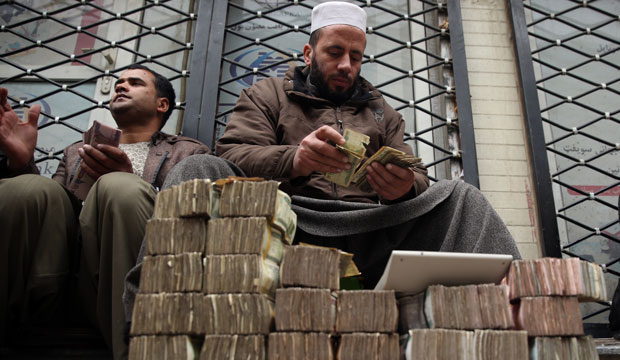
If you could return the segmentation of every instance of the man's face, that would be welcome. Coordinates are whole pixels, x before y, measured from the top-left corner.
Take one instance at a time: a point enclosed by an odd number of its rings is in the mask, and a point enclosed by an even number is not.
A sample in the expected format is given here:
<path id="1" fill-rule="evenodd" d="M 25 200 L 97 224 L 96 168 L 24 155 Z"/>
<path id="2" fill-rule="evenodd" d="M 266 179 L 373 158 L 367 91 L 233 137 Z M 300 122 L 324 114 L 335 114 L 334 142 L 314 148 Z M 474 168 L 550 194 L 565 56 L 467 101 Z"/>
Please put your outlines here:
<path id="1" fill-rule="evenodd" d="M 359 75 L 366 42 L 365 33 L 361 30 L 355 27 L 347 25 L 331 25 L 321 29 L 319 38 L 314 48 L 307 44 L 304 48 L 304 58 L 306 65 L 310 66 L 310 80 L 317 87 L 320 94 L 329 100 L 339 103 L 349 98 L 354 90 L 354 85 Z"/>
<path id="2" fill-rule="evenodd" d="M 150 72 L 140 69 L 131 69 L 122 73 L 115 83 L 113 95 L 110 104 L 110 109 L 115 119 L 126 114 L 148 118 L 157 115 L 157 111 L 160 104 L 160 98 L 157 97 L 157 92 L 154 83 L 154 76 Z"/>

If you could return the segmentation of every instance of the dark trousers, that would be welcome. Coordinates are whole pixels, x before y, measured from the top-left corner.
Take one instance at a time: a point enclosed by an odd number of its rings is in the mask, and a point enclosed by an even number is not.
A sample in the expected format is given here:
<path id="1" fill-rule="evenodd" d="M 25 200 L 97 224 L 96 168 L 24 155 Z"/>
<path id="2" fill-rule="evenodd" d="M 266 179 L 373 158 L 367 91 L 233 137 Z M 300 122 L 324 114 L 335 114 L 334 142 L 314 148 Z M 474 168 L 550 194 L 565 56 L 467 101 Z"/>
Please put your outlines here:
<path id="1" fill-rule="evenodd" d="M 103 176 L 92 186 L 81 209 L 75 198 L 56 182 L 38 175 L 24 175 L 13 178 L 0 180 L 0 277 L 0 323 L 3 331 L 13 326 L 20 326 L 54 320 L 77 290 L 79 300 L 89 320 L 98 327 L 116 359 L 127 358 L 127 346 L 123 338 L 125 319 L 122 297 L 125 275 L 135 264 L 144 233 L 146 221 L 151 217 L 156 193 L 152 186 L 134 174 L 124 173 L 112 173 Z M 71 289 L 72 280 L 77 272 L 77 289 Z"/>

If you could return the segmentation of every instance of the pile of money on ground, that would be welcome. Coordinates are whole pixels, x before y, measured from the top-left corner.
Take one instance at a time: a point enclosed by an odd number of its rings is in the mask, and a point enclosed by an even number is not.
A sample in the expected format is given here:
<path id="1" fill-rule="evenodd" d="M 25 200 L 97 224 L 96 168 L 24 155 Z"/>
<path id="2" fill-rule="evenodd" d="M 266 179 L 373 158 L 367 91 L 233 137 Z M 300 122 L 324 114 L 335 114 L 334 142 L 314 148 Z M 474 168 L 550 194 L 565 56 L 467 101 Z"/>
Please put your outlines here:
<path id="1" fill-rule="evenodd" d="M 578 301 L 606 300 L 604 280 L 599 266 L 576 259 L 545 259 L 514 261 L 503 285 L 432 286 L 420 294 L 395 293 L 391 291 L 339 291 L 339 280 L 347 271 L 350 256 L 335 249 L 307 246 L 291 246 L 296 227 L 296 217 L 290 207 L 290 198 L 278 189 L 278 182 L 253 179 L 228 179 L 219 181 L 193 180 L 158 193 L 153 218 L 146 227 L 146 250 L 139 293 L 136 299 L 132 322 L 129 358 L 134 359 L 354 359 L 565 359 L 597 359 L 598 355 L 591 337 L 584 336 Z"/>
<path id="2" fill-rule="evenodd" d="M 331 249 L 307 246 L 291 246 L 286 248 L 281 268 L 281 288 L 276 291 L 276 310 L 275 323 L 276 331 L 269 334 L 268 349 L 268 360 L 297 359 L 301 360 L 324 359 L 338 359 L 342 360 L 365 359 L 378 360 L 399 358 L 399 338 L 397 332 L 398 313 L 394 291 L 338 291 L 340 278 L 345 271 L 340 264 L 343 258 L 336 249 Z"/>
<path id="3" fill-rule="evenodd" d="M 147 224 L 145 240 L 147 254 L 144 258 L 139 293 L 136 298 L 133 314 L 129 355 L 129 359 L 194 359 L 199 352 L 200 359 L 264 359 L 266 352 L 266 337 L 273 327 L 275 291 L 279 282 L 279 267 L 283 256 L 284 244 L 290 244 L 296 230 L 296 217 L 290 208 L 290 198 L 278 189 L 278 183 L 274 181 L 253 181 L 246 179 L 212 181 L 206 180 L 193 180 L 163 191 L 157 195 L 153 219 Z"/>
<path id="4" fill-rule="evenodd" d="M 406 332 L 409 328 L 405 355 L 407 359 L 454 359 L 458 360 L 491 359 L 521 359 L 526 360 L 563 359 L 582 360 L 599 359 L 596 347 L 591 336 L 584 336 L 581 313 L 578 305 L 580 301 L 605 301 L 607 297 L 601 267 L 575 258 L 566 259 L 544 258 L 533 260 L 514 260 L 502 285 L 430 286 L 425 292 L 418 294 L 398 294 L 401 332 Z"/>

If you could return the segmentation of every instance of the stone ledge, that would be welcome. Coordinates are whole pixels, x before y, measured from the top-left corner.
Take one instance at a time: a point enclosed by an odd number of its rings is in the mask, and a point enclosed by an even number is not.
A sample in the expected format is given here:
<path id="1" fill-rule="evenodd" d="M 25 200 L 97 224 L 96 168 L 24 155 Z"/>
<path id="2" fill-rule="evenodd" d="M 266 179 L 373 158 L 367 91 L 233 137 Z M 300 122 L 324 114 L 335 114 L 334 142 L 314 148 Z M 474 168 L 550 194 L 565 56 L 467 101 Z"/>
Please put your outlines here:
<path id="1" fill-rule="evenodd" d="M 620 341 L 613 338 L 595 338 L 594 340 L 596 344 L 598 353 L 601 360 L 620 360 Z"/>

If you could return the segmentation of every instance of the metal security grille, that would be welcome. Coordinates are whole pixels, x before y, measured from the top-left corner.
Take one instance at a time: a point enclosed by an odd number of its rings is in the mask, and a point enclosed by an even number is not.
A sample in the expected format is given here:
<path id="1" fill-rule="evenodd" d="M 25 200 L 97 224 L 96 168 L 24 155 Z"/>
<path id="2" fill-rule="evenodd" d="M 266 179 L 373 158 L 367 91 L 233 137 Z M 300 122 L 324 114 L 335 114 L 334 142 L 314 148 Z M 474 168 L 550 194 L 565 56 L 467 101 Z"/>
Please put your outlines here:
<path id="1" fill-rule="evenodd" d="M 177 109 L 164 130 L 174 133 L 185 104 L 185 83 L 188 76 L 187 66 L 193 46 L 193 28 L 197 18 L 195 12 L 196 2 L 188 0 L 115 1 L 109 0 L 70 1 L 16 0 L 0 2 L 0 86 L 8 88 L 12 105 L 20 115 L 25 108 L 37 103 L 43 105 L 39 123 L 39 135 L 34 157 L 43 175 L 52 176 L 64 147 L 78 140 L 94 119 L 114 124 L 107 110 L 114 81 L 131 63 L 141 63 L 169 78 L 177 91 Z"/>
<path id="2" fill-rule="evenodd" d="M 469 95 L 459 4 L 455 2 L 384 0 L 377 1 L 353 1 L 366 10 L 368 16 L 367 43 L 361 74 L 381 91 L 389 103 L 404 116 L 407 124 L 406 140 L 411 144 L 416 154 L 421 155 L 430 171 L 431 179 L 456 178 L 462 175 L 463 163 L 465 180 L 478 186 L 478 178 Z M 183 134 L 196 137 L 210 145 L 222 134 L 241 91 L 266 77 L 283 77 L 290 66 L 303 65 L 302 47 L 308 42 L 312 8 L 320 1 L 244 0 L 215 0 L 210 10 L 211 26 L 200 31 L 210 38 L 206 61 L 192 64 L 192 74 L 202 71 L 205 80 L 203 89 L 194 88 L 197 97 L 188 99 L 189 106 Z M 216 119 L 212 127 L 205 127 L 204 117 Z M 199 110 L 192 106 L 196 103 L 200 104 Z M 455 42 L 462 45 L 455 47 L 450 44 Z M 460 52 L 452 53 L 458 47 Z"/>
<path id="3" fill-rule="evenodd" d="M 620 25 L 620 4 L 616 1 L 569 1 L 532 0 L 524 2 L 511 1 L 516 47 L 519 58 L 525 104 L 530 130 L 530 138 L 538 183 L 546 186 L 537 189 L 542 215 L 546 256 L 574 256 L 600 264 L 606 269 L 609 297 L 613 294 L 620 271 L 620 228 L 618 218 L 618 197 L 620 193 L 620 117 Z M 607 303 L 582 307 L 584 318 L 594 322 L 606 322 Z"/>

